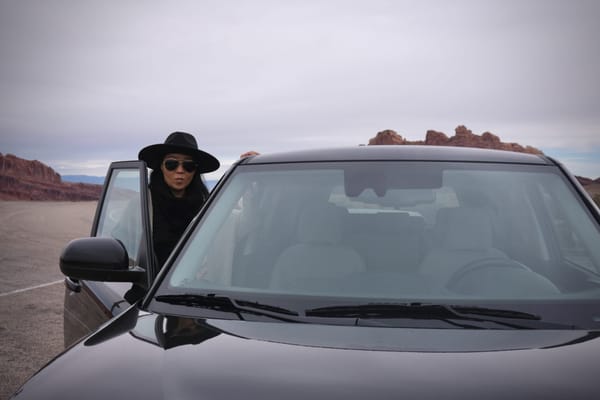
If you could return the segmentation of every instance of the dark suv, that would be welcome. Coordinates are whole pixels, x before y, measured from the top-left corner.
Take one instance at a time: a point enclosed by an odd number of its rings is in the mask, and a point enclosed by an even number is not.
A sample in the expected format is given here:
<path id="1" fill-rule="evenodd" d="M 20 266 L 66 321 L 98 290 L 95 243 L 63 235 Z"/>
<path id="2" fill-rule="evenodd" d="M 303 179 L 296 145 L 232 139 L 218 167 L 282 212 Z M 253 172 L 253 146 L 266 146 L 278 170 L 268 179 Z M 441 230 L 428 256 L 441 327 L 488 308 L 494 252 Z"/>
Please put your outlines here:
<path id="1" fill-rule="evenodd" d="M 556 399 L 597 397 L 596 374 L 600 367 L 600 212 L 574 178 L 557 162 L 544 156 L 476 149 L 406 146 L 370 146 L 264 155 L 241 160 L 224 175 L 162 269 L 153 260 L 145 164 L 138 161 L 112 164 L 90 237 L 71 242 L 61 255 L 61 269 L 66 274 L 65 341 L 76 343 L 37 374 L 17 392 L 17 398 L 270 399 L 375 399 L 407 398 Z"/>

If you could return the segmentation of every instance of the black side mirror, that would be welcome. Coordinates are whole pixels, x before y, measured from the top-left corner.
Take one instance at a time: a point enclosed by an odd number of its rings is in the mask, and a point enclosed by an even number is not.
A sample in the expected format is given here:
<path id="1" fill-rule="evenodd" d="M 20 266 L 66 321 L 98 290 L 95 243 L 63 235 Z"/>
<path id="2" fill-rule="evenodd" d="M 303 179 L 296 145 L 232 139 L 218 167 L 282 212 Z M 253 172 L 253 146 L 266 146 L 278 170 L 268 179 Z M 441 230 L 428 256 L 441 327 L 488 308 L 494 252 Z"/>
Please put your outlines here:
<path id="1" fill-rule="evenodd" d="M 129 267 L 129 257 L 127 251 L 122 243 L 114 238 L 96 237 L 91 237 L 72 240 L 64 249 L 60 257 L 60 268 L 63 274 L 71 278 L 95 281 L 124 282 L 130 282 L 135 283 L 143 287 L 147 287 L 146 271 L 139 267 Z"/>

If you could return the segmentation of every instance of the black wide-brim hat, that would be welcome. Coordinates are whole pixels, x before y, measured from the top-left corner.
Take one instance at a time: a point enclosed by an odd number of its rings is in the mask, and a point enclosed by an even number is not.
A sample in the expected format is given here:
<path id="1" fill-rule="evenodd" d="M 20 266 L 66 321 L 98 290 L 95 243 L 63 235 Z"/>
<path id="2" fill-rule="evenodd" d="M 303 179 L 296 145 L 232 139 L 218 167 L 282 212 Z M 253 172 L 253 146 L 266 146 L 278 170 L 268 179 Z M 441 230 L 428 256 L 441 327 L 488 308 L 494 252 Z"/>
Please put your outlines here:
<path id="1" fill-rule="evenodd" d="M 145 147 L 138 153 L 138 159 L 145 161 L 150 168 L 154 170 L 159 169 L 165 155 L 171 153 L 177 153 L 191 156 L 198 164 L 197 172 L 204 173 L 215 171 L 220 167 L 220 163 L 213 155 L 198 149 L 197 143 L 193 135 L 185 132 L 173 132 L 168 136 L 163 144 L 156 144 Z"/>

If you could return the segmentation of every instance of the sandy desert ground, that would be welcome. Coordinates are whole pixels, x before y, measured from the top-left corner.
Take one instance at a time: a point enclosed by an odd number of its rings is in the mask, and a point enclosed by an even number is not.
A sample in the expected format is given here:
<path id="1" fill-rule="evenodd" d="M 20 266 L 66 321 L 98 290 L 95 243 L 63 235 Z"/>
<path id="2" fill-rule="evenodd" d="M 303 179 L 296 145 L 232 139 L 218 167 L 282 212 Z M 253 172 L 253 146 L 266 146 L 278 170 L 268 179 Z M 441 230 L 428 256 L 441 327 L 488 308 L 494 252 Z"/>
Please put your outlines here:
<path id="1" fill-rule="evenodd" d="M 30 376 L 56 355 L 63 350 L 63 298 L 64 292 L 63 277 L 57 264 L 63 247 L 72 239 L 89 235 L 97 202 L 48 202 L 0 201 L 0 399 L 6 399 Z"/>

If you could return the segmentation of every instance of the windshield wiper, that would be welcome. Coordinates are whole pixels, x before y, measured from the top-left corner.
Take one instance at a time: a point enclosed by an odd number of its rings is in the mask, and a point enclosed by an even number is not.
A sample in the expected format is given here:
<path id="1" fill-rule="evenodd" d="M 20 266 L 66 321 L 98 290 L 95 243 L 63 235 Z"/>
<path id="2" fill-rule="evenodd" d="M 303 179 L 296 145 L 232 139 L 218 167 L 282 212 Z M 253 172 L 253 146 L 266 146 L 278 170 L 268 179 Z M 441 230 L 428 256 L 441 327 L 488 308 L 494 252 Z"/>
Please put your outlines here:
<path id="1" fill-rule="evenodd" d="M 519 311 L 471 306 L 436 304 L 414 302 L 416 303 L 370 303 L 366 304 L 333 306 L 310 309 L 305 312 L 307 317 L 338 318 L 355 318 L 357 326 L 362 321 L 371 319 L 401 319 L 424 320 L 438 320 L 464 328 L 486 329 L 486 325 L 490 323 L 510 328 L 520 329 L 559 328 L 563 329 L 568 328 L 573 330 L 573 326 L 543 322 L 540 316 L 533 314 Z"/>
<path id="2" fill-rule="evenodd" d="M 156 301 L 176 305 L 200 308 L 204 308 L 218 311 L 236 313 L 240 319 L 244 319 L 241 313 L 250 313 L 256 315 L 265 316 L 281 320 L 297 322 L 293 317 L 299 316 L 297 312 L 281 307 L 248 300 L 239 300 L 233 299 L 227 296 L 218 295 L 212 294 L 185 294 L 159 295 L 154 298 Z"/>

